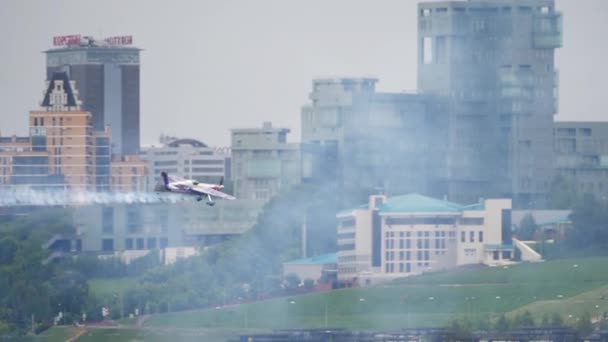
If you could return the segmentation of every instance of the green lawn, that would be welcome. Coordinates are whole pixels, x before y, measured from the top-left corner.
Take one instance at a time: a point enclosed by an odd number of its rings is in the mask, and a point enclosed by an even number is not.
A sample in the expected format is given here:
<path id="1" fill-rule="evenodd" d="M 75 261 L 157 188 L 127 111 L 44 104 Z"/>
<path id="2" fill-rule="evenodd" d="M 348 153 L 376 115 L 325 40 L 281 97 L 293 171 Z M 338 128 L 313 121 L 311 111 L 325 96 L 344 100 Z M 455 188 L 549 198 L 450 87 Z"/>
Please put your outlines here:
<path id="1" fill-rule="evenodd" d="M 135 287 L 137 283 L 137 278 L 126 277 L 124 278 L 97 278 L 88 280 L 89 286 L 92 293 L 101 297 L 110 296 L 114 294 L 119 293 L 127 289 Z"/>
<path id="2" fill-rule="evenodd" d="M 501 313 L 508 313 L 535 302 L 558 301 L 551 308 L 563 314 L 569 299 L 582 293 L 608 285 L 608 273 L 604 272 L 608 264 L 608 258 L 588 258 L 553 261 L 543 263 L 517 265 L 504 268 L 464 269 L 403 279 L 382 286 L 354 289 L 347 289 L 272 300 L 233 307 L 156 315 L 146 321 L 146 326 L 159 327 L 198 328 L 203 327 L 264 328 L 305 328 L 324 327 L 327 319 L 327 326 L 360 329 L 389 329 L 405 327 L 435 326 L 444 325 L 452 318 L 461 316 L 480 317 L 495 317 Z"/>
<path id="3" fill-rule="evenodd" d="M 201 341 L 210 342 L 225 342 L 229 340 L 236 339 L 243 332 L 232 330 L 207 329 L 187 330 L 161 329 L 154 329 L 140 330 L 126 328 L 128 329 L 90 329 L 77 340 L 77 342 L 82 342 L 123 341 L 134 342 L 138 341 L 155 342 L 177 341 L 184 342 L 197 342 Z M 253 333 L 259 331 L 250 331 Z"/>
<path id="4" fill-rule="evenodd" d="M 556 298 L 538 301 L 519 308 L 509 313 L 512 316 L 523 312 L 527 310 L 536 317 L 541 318 L 545 315 L 549 316 L 556 311 L 561 314 L 567 324 L 573 324 L 577 319 L 581 317 L 584 312 L 588 312 L 592 317 L 592 319 L 596 319 L 603 315 L 604 312 L 608 312 L 608 285 L 594 290 L 588 291 L 573 297 L 567 298 Z"/>

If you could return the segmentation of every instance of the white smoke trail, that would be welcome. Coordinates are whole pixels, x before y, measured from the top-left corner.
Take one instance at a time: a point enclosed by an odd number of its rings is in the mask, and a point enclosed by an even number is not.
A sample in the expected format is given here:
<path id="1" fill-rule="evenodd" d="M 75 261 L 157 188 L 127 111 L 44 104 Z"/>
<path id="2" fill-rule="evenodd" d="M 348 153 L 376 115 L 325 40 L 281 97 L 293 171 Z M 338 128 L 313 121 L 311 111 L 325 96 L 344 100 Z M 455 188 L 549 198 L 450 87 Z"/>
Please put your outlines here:
<path id="1" fill-rule="evenodd" d="M 118 204 L 122 203 L 126 204 L 149 203 L 174 203 L 182 200 L 182 196 L 167 193 L 145 192 L 129 192 L 131 193 L 78 191 L 60 191 L 50 190 L 46 191 L 26 189 L 18 190 L 0 190 L 0 207 L 21 206 L 55 206 L 78 205 L 103 204 Z"/>

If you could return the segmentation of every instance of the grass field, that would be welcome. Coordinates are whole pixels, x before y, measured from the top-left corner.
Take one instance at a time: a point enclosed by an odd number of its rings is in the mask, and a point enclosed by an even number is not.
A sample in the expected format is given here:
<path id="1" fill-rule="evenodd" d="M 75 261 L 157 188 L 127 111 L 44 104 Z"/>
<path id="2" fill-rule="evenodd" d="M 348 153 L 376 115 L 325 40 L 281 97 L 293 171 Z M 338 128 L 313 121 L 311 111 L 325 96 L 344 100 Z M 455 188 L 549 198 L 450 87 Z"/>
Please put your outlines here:
<path id="1" fill-rule="evenodd" d="M 90 291 L 96 295 L 102 297 L 109 296 L 120 293 L 125 290 L 129 288 L 135 287 L 137 280 L 136 278 L 130 278 L 126 277 L 124 278 L 102 278 L 90 279 L 89 282 Z"/>
<path id="2" fill-rule="evenodd" d="M 342 290 L 276 299 L 244 305 L 186 312 L 155 315 L 146 321 L 146 326 L 153 327 L 199 328 L 204 327 L 260 328 L 264 329 L 289 328 L 340 327 L 362 329 L 389 329 L 405 327 L 438 326 L 446 324 L 451 318 L 466 316 L 471 318 L 484 317 L 495 317 L 501 313 L 515 312 L 523 307 L 540 314 L 554 310 L 564 314 L 576 300 L 576 295 L 608 286 L 608 273 L 604 271 L 608 265 L 608 258 L 586 258 L 517 265 L 506 268 L 463 269 L 402 279 L 383 286 Z M 533 306 L 533 302 L 545 303 L 542 310 Z"/>
<path id="3" fill-rule="evenodd" d="M 172 341 L 187 342 L 198 342 L 202 341 L 209 342 L 225 342 L 229 340 L 233 340 L 238 338 L 240 334 L 245 332 L 229 329 L 208 329 L 186 330 L 160 329 L 139 330 L 123 329 L 101 329 L 99 330 L 91 330 L 76 341 L 80 342 L 125 341 L 135 342 L 133 341 L 160 342 Z M 252 333 L 259 332 L 251 330 Z"/>

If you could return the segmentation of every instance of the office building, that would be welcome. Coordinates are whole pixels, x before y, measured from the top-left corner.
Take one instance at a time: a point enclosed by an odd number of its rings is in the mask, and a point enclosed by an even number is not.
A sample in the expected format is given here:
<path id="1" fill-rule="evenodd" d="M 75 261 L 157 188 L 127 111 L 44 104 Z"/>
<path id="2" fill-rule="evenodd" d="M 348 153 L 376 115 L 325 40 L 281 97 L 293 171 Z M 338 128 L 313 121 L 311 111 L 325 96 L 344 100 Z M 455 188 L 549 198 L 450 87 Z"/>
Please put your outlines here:
<path id="1" fill-rule="evenodd" d="M 515 255 L 511 237 L 511 199 L 487 199 L 471 205 L 462 205 L 417 194 L 409 194 L 400 196 L 388 197 L 384 195 L 373 195 L 369 197 L 369 202 L 359 207 L 338 213 L 338 280 L 346 285 L 362 285 L 371 284 L 377 281 L 434 271 L 449 269 L 457 266 L 478 264 L 493 265 L 509 264 Z"/>
<path id="2" fill-rule="evenodd" d="M 447 140 L 447 116 L 444 102 L 439 96 L 401 93 L 376 93 L 377 79 L 368 78 L 313 79 L 310 105 L 302 107 L 302 176 L 304 181 L 316 182 L 327 180 L 337 183 L 347 192 L 361 190 L 374 193 L 378 187 L 389 193 L 417 192 L 441 196 L 445 195 L 445 151 Z"/>
<path id="3" fill-rule="evenodd" d="M 608 122 L 574 122 L 564 121 L 554 123 L 554 134 L 555 164 L 556 174 L 573 183 L 579 194 L 592 194 L 598 199 L 608 200 Z"/>
<path id="4" fill-rule="evenodd" d="M 29 137 L 0 137 L 0 185 L 4 188 L 26 188 L 83 191 L 97 190 L 102 191 L 144 191 L 146 183 L 145 164 L 134 156 L 116 156 L 112 161 L 110 148 L 111 140 L 111 130 L 107 127 L 102 131 L 93 131 L 91 113 L 82 110 L 76 83 L 68 78 L 66 72 L 57 72 L 52 75 L 46 86 L 40 109 L 29 112 Z"/>
<path id="5" fill-rule="evenodd" d="M 152 190 L 156 184 L 160 181 L 160 173 L 164 171 L 169 174 L 206 183 L 212 183 L 216 184 L 223 178 L 225 183 L 230 182 L 230 150 L 210 147 L 204 143 L 194 139 L 182 139 L 174 138 L 167 141 L 160 146 L 143 147 L 140 155 L 142 159 L 146 161 L 148 172 L 148 189 Z"/>
<path id="6" fill-rule="evenodd" d="M 231 129 L 232 173 L 234 185 L 234 197 L 247 200 L 253 199 L 265 202 L 280 192 L 300 182 L 301 178 L 300 155 L 299 144 L 287 143 L 288 128 L 274 128 L 270 122 L 264 122 L 261 128 L 237 129 Z"/>
<path id="7" fill-rule="evenodd" d="M 74 82 L 69 80 L 66 73 L 54 73 L 47 84 L 40 110 L 29 112 L 29 128 L 30 136 L 26 138 L 4 138 L 2 142 L 3 150 L 3 181 L 5 185 L 53 188 L 68 188 L 72 190 L 89 190 L 93 188 L 95 183 L 93 167 L 95 162 L 93 158 L 94 147 L 92 139 L 91 116 L 88 112 L 81 110 L 77 91 Z"/>
<path id="8" fill-rule="evenodd" d="M 488 196 L 511 197 L 519 206 L 543 201 L 549 189 L 552 176 L 553 151 L 552 147 L 553 117 L 557 110 L 558 73 L 555 67 L 554 51 L 562 45 L 562 16 L 555 8 L 553 0 L 473 0 L 467 1 L 421 2 L 418 7 L 418 89 L 423 93 L 445 96 L 449 104 L 449 123 L 447 163 L 448 195 L 451 200 L 465 202 Z"/>
<path id="9" fill-rule="evenodd" d="M 139 153 L 140 137 L 140 49 L 132 46 L 132 36 L 106 38 L 102 40 L 97 40 L 92 37 L 75 35 L 54 37 L 54 47 L 46 51 L 47 79 L 51 78 L 54 73 L 59 71 L 66 72 L 71 80 L 75 81 L 79 88 L 82 102 L 82 110 L 91 113 L 93 130 L 103 131 L 107 126 L 111 126 L 112 138 L 112 153 L 123 155 Z"/>

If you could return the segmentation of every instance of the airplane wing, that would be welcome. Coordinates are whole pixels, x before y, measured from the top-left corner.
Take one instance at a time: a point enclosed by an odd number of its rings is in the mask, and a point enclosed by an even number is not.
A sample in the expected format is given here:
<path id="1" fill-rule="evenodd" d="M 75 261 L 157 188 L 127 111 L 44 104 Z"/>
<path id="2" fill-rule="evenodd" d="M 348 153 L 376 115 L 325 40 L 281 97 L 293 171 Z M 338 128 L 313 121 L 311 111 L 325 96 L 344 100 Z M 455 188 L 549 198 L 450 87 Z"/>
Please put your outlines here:
<path id="1" fill-rule="evenodd" d="M 231 200 L 235 200 L 236 198 L 235 197 L 222 192 L 211 188 L 201 187 L 192 187 L 191 190 L 192 191 L 205 194 L 209 194 L 209 195 L 221 198 Z"/>
<path id="2" fill-rule="evenodd" d="M 177 182 L 187 181 L 185 180 L 187 179 L 178 176 L 172 175 L 168 175 L 168 179 L 170 183 Z"/>

